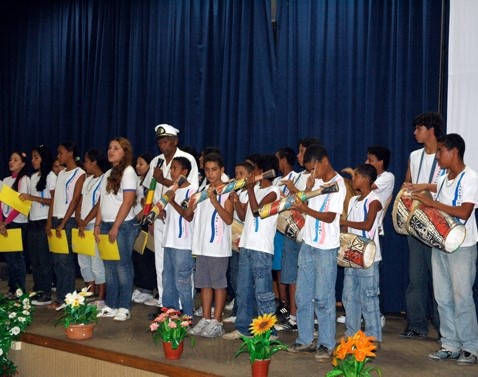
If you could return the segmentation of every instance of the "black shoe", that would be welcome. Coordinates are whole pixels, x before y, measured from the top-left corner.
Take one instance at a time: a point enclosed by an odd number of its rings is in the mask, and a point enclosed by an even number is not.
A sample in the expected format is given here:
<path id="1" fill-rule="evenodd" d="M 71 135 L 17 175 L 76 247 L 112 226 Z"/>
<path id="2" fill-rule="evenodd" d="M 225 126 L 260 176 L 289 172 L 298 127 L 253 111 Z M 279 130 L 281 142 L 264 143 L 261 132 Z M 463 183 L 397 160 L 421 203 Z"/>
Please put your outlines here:
<path id="1" fill-rule="evenodd" d="M 277 316 L 278 320 L 278 322 L 282 323 L 286 321 L 289 315 L 289 311 L 287 308 L 285 303 L 283 302 L 281 302 L 277 308 L 275 314 Z"/>
<path id="2" fill-rule="evenodd" d="M 414 330 L 406 330 L 406 331 L 400 334 L 399 337 L 409 339 L 422 339 L 427 337 L 427 335 L 418 333 Z"/>

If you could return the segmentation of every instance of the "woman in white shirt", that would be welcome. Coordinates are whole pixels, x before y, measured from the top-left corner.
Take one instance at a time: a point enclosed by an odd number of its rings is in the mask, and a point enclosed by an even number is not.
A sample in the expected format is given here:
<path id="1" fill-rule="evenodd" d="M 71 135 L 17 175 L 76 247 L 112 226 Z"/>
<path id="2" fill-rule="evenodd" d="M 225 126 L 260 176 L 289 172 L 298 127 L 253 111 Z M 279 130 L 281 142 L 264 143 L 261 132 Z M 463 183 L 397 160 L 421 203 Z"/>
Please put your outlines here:
<path id="1" fill-rule="evenodd" d="M 94 233 L 97 238 L 101 234 L 107 234 L 110 243 L 117 241 L 120 259 L 116 261 L 104 260 L 107 293 L 104 307 L 97 316 L 101 317 L 112 317 L 118 321 L 124 321 L 130 318 L 131 298 L 133 286 L 133 275 L 132 252 L 136 234 L 134 227 L 136 221 L 133 209 L 136 194 L 137 178 L 135 171 L 131 165 L 132 161 L 132 149 L 128 140 L 119 136 L 110 142 L 108 149 L 108 159 L 113 167 L 106 172 L 100 188 L 99 210 L 97 214 Z"/>

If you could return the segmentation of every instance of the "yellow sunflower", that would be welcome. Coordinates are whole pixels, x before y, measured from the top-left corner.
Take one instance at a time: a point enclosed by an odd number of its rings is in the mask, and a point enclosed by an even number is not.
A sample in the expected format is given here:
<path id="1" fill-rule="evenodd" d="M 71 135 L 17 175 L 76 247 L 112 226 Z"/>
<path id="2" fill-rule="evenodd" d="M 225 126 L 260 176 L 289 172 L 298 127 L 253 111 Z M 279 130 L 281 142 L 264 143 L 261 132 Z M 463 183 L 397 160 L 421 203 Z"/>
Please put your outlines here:
<path id="1" fill-rule="evenodd" d="M 273 314 L 265 314 L 256 318 L 255 318 L 251 324 L 249 329 L 253 336 L 260 335 L 265 333 L 268 331 L 273 328 L 277 321 L 277 317 Z"/>

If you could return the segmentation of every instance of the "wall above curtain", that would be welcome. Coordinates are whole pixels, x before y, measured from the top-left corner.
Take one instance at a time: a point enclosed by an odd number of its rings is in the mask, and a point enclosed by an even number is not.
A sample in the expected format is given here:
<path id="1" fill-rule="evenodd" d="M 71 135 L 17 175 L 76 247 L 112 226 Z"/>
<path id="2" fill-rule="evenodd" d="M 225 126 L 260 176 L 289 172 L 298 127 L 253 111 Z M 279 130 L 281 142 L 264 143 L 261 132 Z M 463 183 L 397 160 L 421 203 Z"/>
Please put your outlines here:
<path id="1" fill-rule="evenodd" d="M 38 144 L 48 144 L 53 149 L 64 140 L 76 142 L 82 152 L 93 147 L 105 149 L 110 138 L 126 135 L 132 142 L 135 153 L 156 152 L 153 129 L 156 124 L 167 122 L 180 129 L 180 143 L 200 150 L 208 145 L 222 148 L 229 174 L 236 163 L 252 152 L 272 152 L 286 144 L 296 149 L 298 140 L 306 136 L 319 136 L 326 147 L 337 170 L 363 162 L 368 145 L 383 144 L 392 150 L 391 171 L 395 173 L 398 185 L 403 180 L 409 152 L 416 148 L 411 121 L 420 112 L 438 110 L 441 16 L 442 0 L 277 0 L 277 30 L 272 29 L 270 0 L 151 0 L 147 1 L 113 0 L 19 0 L 0 5 L 0 148 L 0 177 L 8 175 L 8 156 L 14 150 L 29 150 Z M 393 233 L 389 217 L 386 223 L 384 296 L 387 311 L 403 311 L 407 271 L 405 240 Z"/>

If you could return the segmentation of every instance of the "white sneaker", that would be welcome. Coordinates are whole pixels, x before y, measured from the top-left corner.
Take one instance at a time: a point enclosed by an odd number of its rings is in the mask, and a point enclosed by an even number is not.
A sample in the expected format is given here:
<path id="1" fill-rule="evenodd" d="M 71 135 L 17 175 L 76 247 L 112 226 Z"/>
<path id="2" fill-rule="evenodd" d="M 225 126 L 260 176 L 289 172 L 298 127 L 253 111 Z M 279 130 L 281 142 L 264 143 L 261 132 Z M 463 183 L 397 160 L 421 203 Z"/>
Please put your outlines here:
<path id="1" fill-rule="evenodd" d="M 143 302 L 144 305 L 149 306 L 153 306 L 160 307 L 161 305 L 158 300 L 153 297 L 150 298 L 150 299 Z"/>
<path id="2" fill-rule="evenodd" d="M 100 311 L 97 315 L 97 317 L 114 317 L 117 315 L 118 309 L 114 309 L 109 307 L 105 305 Z"/>
<path id="3" fill-rule="evenodd" d="M 225 334 L 221 337 L 225 340 L 234 340 L 243 339 L 240 337 L 244 334 L 241 334 L 239 330 L 236 329 L 231 332 Z"/>
<path id="4" fill-rule="evenodd" d="M 204 329 L 208 326 L 209 322 L 209 320 L 202 318 L 195 326 L 188 331 L 189 334 L 192 335 L 200 335 Z"/>
<path id="5" fill-rule="evenodd" d="M 156 301 L 157 303 L 157 300 L 155 300 L 152 294 L 144 293 L 140 293 L 140 294 L 136 296 L 133 300 L 136 303 L 144 303 L 152 299 Z"/>
<path id="6" fill-rule="evenodd" d="M 345 324 L 346 320 L 346 316 L 344 315 L 342 315 L 338 317 L 336 321 L 338 323 L 340 323 Z"/>
<path id="7" fill-rule="evenodd" d="M 208 324 L 201 333 L 200 335 L 204 337 L 211 338 L 222 336 L 224 334 L 223 325 L 223 324 L 215 319 L 211 319 Z"/>
<path id="8" fill-rule="evenodd" d="M 226 317 L 228 318 L 223 319 L 223 323 L 235 323 L 236 321 L 236 316 L 230 315 L 232 316 Z"/>
<path id="9" fill-rule="evenodd" d="M 231 311 L 233 309 L 235 301 L 235 299 L 233 299 L 225 306 L 225 310 Z"/>
<path id="10" fill-rule="evenodd" d="M 124 308 L 119 308 L 117 311 L 117 313 L 114 318 L 115 321 L 125 321 L 129 319 L 130 317 L 130 313 L 128 309 Z"/>
<path id="11" fill-rule="evenodd" d="M 385 326 L 386 320 L 385 316 L 381 314 L 381 327 L 383 328 Z"/>
<path id="12" fill-rule="evenodd" d="M 137 289 L 135 289 L 132 294 L 132 296 L 131 300 L 133 301 L 142 293 Z"/>

